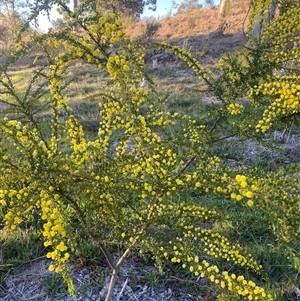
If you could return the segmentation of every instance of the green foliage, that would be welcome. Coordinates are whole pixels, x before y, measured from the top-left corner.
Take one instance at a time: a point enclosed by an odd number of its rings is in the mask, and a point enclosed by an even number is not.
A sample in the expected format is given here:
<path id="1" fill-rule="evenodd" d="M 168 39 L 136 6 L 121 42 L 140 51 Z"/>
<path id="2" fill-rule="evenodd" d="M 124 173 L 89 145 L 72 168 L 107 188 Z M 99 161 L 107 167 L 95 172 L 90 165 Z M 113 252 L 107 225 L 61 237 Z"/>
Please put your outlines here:
<path id="1" fill-rule="evenodd" d="M 198 3 L 198 0 L 185 0 L 178 6 L 177 11 L 177 13 L 182 13 L 202 7 L 202 5 Z"/>
<path id="2" fill-rule="evenodd" d="M 289 11 L 293 9 L 299 8 L 299 0 L 283 0 L 285 1 L 277 0 L 252 0 L 250 8 L 249 21 L 248 32 L 253 32 L 257 30 L 261 30 L 262 28 L 266 27 L 269 22 L 273 20 L 276 14 L 282 15 Z"/>
<path id="3" fill-rule="evenodd" d="M 1 27 L 0 31 L 1 31 L 0 35 L 1 39 L 6 45 L 1 47 L 5 49 L 5 50 L 11 46 L 14 41 L 17 37 L 19 32 L 25 24 L 29 13 L 29 5 L 27 1 L 14 0 L 10 1 L 6 0 L 0 0 L 0 9 L 1 13 L 0 18 Z"/>
<path id="4" fill-rule="evenodd" d="M 67 290 L 67 286 L 62 277 L 60 274 L 51 274 L 43 280 L 43 283 L 41 284 L 46 293 L 51 296 L 52 295 L 65 294 Z"/>
<path id="5" fill-rule="evenodd" d="M 4 228 L 0 230 L 0 271 L 0 285 L 2 282 L 2 280 L 7 272 L 11 271 L 12 267 L 18 266 L 45 255 L 45 249 L 42 242 L 39 233 L 33 227 L 38 225 L 28 226 L 30 225 L 22 225 L 18 230 L 12 233 L 9 229 Z M 0 212 L 0 218 L 3 219 L 3 212 Z"/>
<path id="6" fill-rule="evenodd" d="M 270 281 L 272 274 L 251 251 L 249 245 L 241 243 L 220 226 L 224 226 L 224 206 L 244 215 L 248 214 L 255 221 L 256 217 L 263 221 L 264 229 L 252 229 L 246 239 L 272 233 L 278 240 L 278 245 L 273 251 L 290 264 L 295 283 L 299 269 L 299 195 L 300 186 L 298 166 L 282 167 L 274 172 L 245 167 L 236 167 L 224 164 L 214 153 L 214 145 L 232 136 L 246 137 L 261 134 L 272 126 L 264 113 L 273 110 L 271 95 L 279 96 L 274 101 L 278 110 L 273 118 L 299 117 L 298 76 L 278 78 L 272 91 L 265 88 L 273 79 L 272 70 L 287 60 L 295 63 L 299 61 L 298 50 L 289 51 L 289 37 L 294 36 L 297 42 L 299 9 L 290 10 L 265 29 L 260 41 L 250 41 L 246 49 L 234 56 L 226 56 L 221 60 L 217 79 L 213 72 L 208 71 L 185 49 L 163 43 L 157 46 L 171 51 L 188 66 L 221 102 L 212 112 L 199 110 L 201 119 L 181 111 L 166 111 L 168 98 L 160 96 L 145 68 L 143 59 L 145 48 L 125 36 L 121 21 L 113 14 L 103 14 L 92 2 L 86 1 L 94 13 L 88 15 L 81 7 L 74 13 L 63 3 L 58 3 L 65 16 L 66 27 L 37 37 L 30 43 L 18 42 L 1 71 L 1 101 L 4 106 L 0 122 L 0 193 L 1 217 L 7 229 L 16 230 L 27 220 L 37 219 L 41 229 L 48 258 L 52 261 L 48 269 L 62 274 L 71 294 L 75 294 L 66 264 L 73 253 L 90 257 L 97 256 L 101 253 L 112 270 L 110 289 L 105 300 L 110 300 L 113 286 L 120 268 L 131 252 L 150 253 L 161 271 L 166 263 L 180 266 L 196 277 L 204 277 L 218 288 L 220 300 L 275 300 L 276 286 Z M 85 122 L 76 115 L 70 103 L 68 88 L 74 82 L 67 75 L 79 62 L 88 64 L 93 71 L 111 78 L 108 83 L 89 96 L 98 102 L 99 123 L 96 134 L 91 137 L 84 131 Z M 18 84 L 19 79 L 8 71 L 14 61 L 28 55 L 36 46 L 44 50 L 48 67 L 37 67 L 23 87 Z M 148 82 L 148 89 L 140 87 L 143 76 Z M 232 223 L 235 228 L 244 228 L 250 225 Z M 121 251 L 115 261 L 114 251 L 118 247 Z M 225 216 L 228 222 L 234 215 L 232 211 Z M 281 33 L 283 24 L 292 30 Z M 46 122 L 41 116 L 41 112 L 47 112 Z M 253 97 L 251 101 L 241 98 L 247 96 Z M 223 205 L 211 206 L 219 202 Z"/>
<path id="7" fill-rule="evenodd" d="M 150 42 L 154 37 L 161 25 L 157 21 L 153 20 L 146 22 L 145 27 L 142 34 L 141 39 L 145 41 L 146 42 Z"/>
<path id="8" fill-rule="evenodd" d="M 99 0 L 93 2 L 96 2 L 97 6 L 105 11 L 111 12 L 115 13 L 119 15 L 123 14 L 127 16 L 131 16 L 137 18 L 141 16 L 143 12 L 146 7 L 154 11 L 156 10 L 156 4 L 157 0 L 110 0 L 108 1 L 100 0 Z"/>

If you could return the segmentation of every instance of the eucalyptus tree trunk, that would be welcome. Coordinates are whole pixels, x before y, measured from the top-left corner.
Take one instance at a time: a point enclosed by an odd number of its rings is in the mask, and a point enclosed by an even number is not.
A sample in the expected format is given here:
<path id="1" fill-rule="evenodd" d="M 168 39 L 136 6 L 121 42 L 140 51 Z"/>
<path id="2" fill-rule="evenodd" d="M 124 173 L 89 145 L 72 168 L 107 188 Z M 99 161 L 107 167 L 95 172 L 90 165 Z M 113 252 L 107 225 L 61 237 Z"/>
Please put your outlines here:
<path id="1" fill-rule="evenodd" d="M 257 15 L 255 19 L 255 22 L 252 34 L 254 38 L 258 38 L 260 34 L 261 31 L 265 25 L 274 19 L 275 12 L 278 4 L 278 0 L 272 0 L 272 1 L 269 7 L 267 8 L 266 6 L 265 12 L 264 10 L 263 15 Z"/>
<path id="2" fill-rule="evenodd" d="M 78 4 L 78 0 L 73 0 L 73 9 L 75 10 L 77 8 Z"/>
<path id="3" fill-rule="evenodd" d="M 230 6 L 230 0 L 220 0 L 220 4 L 219 11 L 218 16 L 219 14 L 219 18 L 224 18 L 229 14 Z"/>

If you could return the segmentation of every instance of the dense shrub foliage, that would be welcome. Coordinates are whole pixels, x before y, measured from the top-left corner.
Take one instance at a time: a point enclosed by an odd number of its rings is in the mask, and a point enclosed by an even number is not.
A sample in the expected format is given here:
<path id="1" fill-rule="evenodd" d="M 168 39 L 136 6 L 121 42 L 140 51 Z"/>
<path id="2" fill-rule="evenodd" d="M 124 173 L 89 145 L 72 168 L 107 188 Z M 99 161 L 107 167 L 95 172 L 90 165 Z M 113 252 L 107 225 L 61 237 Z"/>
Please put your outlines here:
<path id="1" fill-rule="evenodd" d="M 164 44 L 158 46 L 170 50 L 187 64 L 222 102 L 217 111 L 203 118 L 202 122 L 180 112 L 169 112 L 165 110 L 166 99 L 159 94 L 145 70 L 143 58 L 146 49 L 124 35 L 122 24 L 114 14 L 103 15 L 95 8 L 94 13 L 88 16 L 80 8 L 73 14 L 62 2 L 60 10 L 65 11 L 66 28 L 33 38 L 31 43 L 17 42 L 8 62 L 1 70 L 1 103 L 0 188 L 1 215 L 6 227 L 14 230 L 24 222 L 37 219 L 42 223 L 42 234 L 50 263 L 49 270 L 62 273 L 69 285 L 70 292 L 75 293 L 66 265 L 76 248 L 78 224 L 87 236 L 102 252 L 112 270 L 111 288 L 113 286 L 119 269 L 131 252 L 150 252 L 161 270 L 166 261 L 182 266 L 196 276 L 205 277 L 218 288 L 220 300 L 275 300 L 276 296 L 268 275 L 257 258 L 253 257 L 249 250 L 222 234 L 214 225 L 220 218 L 217 208 L 213 209 L 205 205 L 216 198 L 225 202 L 238 204 L 241 211 L 245 209 L 261 213 L 279 241 L 275 252 L 283 252 L 294 269 L 299 271 L 299 258 L 294 244 L 299 241 L 300 227 L 299 221 L 300 187 L 298 166 L 267 173 L 257 170 L 229 168 L 218 157 L 211 155 L 210 147 L 228 135 L 255 136 L 266 132 L 274 126 L 288 125 L 299 117 L 299 78 L 298 74 L 299 48 L 293 46 L 299 42 L 300 10 L 296 8 L 288 11 L 264 28 L 259 41 L 253 41 L 235 57 L 225 56 L 220 62 L 217 79 L 209 72 L 203 69 L 199 62 L 183 49 Z M 92 64 L 111 78 L 109 84 L 90 96 L 99 103 L 100 121 L 96 137 L 88 138 L 78 117 L 74 115 L 65 91 L 69 83 L 65 76 L 71 66 L 83 64 Z M 43 49 L 48 65 L 37 70 L 32 75 L 26 87 L 18 87 L 17 81 L 10 76 L 9 66 L 37 47 Z M 284 68 L 289 74 L 281 77 L 272 73 L 275 68 Z M 113 251 L 117 244 L 123 251 L 115 262 Z M 143 76 L 148 82 L 148 90 L 140 86 Z M 223 123 L 228 125 L 225 135 L 219 131 Z M 242 100 L 248 94 L 250 101 Z M 227 123 L 234 115 L 235 121 Z M 105 300 L 110 299 L 110 290 Z"/>

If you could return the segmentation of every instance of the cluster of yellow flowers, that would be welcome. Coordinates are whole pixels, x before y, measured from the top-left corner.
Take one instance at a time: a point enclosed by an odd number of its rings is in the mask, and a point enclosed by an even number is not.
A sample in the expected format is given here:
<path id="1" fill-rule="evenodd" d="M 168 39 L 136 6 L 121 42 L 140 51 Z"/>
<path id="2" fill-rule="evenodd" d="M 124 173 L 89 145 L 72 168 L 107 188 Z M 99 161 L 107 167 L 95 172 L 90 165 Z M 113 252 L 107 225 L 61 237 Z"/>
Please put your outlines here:
<path id="1" fill-rule="evenodd" d="M 181 263 L 183 268 L 186 268 L 197 277 L 207 277 L 207 279 L 223 289 L 226 289 L 236 295 L 247 297 L 248 300 L 259 300 L 272 301 L 273 299 L 271 295 L 266 292 L 263 288 L 258 286 L 251 280 L 246 280 L 244 276 L 240 275 L 230 274 L 226 271 L 221 272 L 216 265 L 211 265 L 208 260 L 205 259 L 201 260 L 198 255 L 192 255 L 195 250 L 194 244 L 198 242 L 196 241 L 201 237 L 200 241 L 207 244 L 207 248 L 203 249 L 209 255 L 217 258 L 218 256 L 213 254 L 212 248 L 219 244 L 220 248 L 217 252 L 221 258 L 227 258 L 225 254 L 230 257 L 237 263 L 248 268 L 250 268 L 259 273 L 262 271 L 262 267 L 257 264 L 250 255 L 245 256 L 241 254 L 242 250 L 239 245 L 233 246 L 227 240 L 227 239 L 218 234 L 215 234 L 206 229 L 198 230 L 199 237 L 195 237 L 191 234 L 194 232 L 193 226 L 186 226 L 188 231 L 184 238 L 178 238 L 177 241 L 170 241 L 169 244 L 171 247 L 173 255 L 170 258 L 170 252 L 166 252 L 165 248 L 160 248 L 162 256 L 174 263 Z M 218 300 L 226 300 L 221 298 L 222 294 Z"/>
<path id="2" fill-rule="evenodd" d="M 81 165 L 85 163 L 85 161 L 91 158 L 91 154 L 88 150 L 88 145 L 86 140 L 84 137 L 84 133 L 82 127 L 77 122 L 74 116 L 70 115 L 67 121 L 68 129 L 68 139 L 70 140 L 70 144 L 73 150 L 73 152 L 71 156 L 72 161 L 77 165 Z"/>
<path id="3" fill-rule="evenodd" d="M 50 194 L 46 191 L 42 190 L 40 193 L 40 198 L 39 202 L 41 210 L 41 219 L 46 221 L 43 226 L 43 235 L 45 239 L 44 244 L 45 247 L 52 246 L 52 251 L 47 253 L 46 257 L 53 260 L 55 263 L 50 265 L 49 268 L 50 271 L 54 271 L 58 273 L 62 271 L 64 265 L 71 255 L 67 252 L 68 248 L 65 244 L 64 241 L 67 235 L 64 223 L 64 219 L 62 215 L 59 211 L 55 203 L 60 201 L 60 198 L 58 194 L 54 194 L 53 201 Z M 49 187 L 49 192 L 54 192 L 54 187 Z"/>
<path id="4" fill-rule="evenodd" d="M 287 176 L 283 177 L 281 171 L 277 174 L 273 174 L 264 178 L 252 179 L 252 183 L 254 183 L 256 193 L 253 193 L 254 195 L 259 193 L 260 197 L 256 199 L 259 208 L 264 211 L 267 220 L 272 223 L 273 230 L 275 235 L 286 242 L 291 242 L 298 239 L 300 232 L 300 222 L 298 216 L 299 202 L 300 198 L 299 191 L 300 184 L 297 176 Z M 292 258 L 293 254 L 289 256 Z"/>
<path id="5" fill-rule="evenodd" d="M 115 56 L 110 56 L 107 63 L 107 70 L 111 76 L 112 78 L 116 79 L 120 76 L 120 72 L 122 76 L 126 76 L 126 71 L 127 73 L 130 69 L 129 64 L 126 59 L 126 58 L 119 55 L 113 55 Z"/>
<path id="6" fill-rule="evenodd" d="M 6 212 L 4 220 L 5 220 L 5 225 L 10 227 L 13 231 L 14 230 L 20 225 L 23 220 L 23 214 L 25 214 L 18 209 L 16 207 L 15 210 Z M 16 190 L 12 190 L 1 189 L 0 192 L 0 204 L 3 208 L 9 205 L 9 203 L 19 201 L 22 199 L 22 194 L 21 194 Z"/>
<path id="7" fill-rule="evenodd" d="M 296 4 L 294 8 L 290 7 L 285 13 L 281 15 L 273 22 L 264 27 L 261 34 L 261 42 L 268 46 L 269 50 L 264 52 L 264 60 L 281 67 L 286 68 L 286 74 L 281 76 L 277 75 L 270 76 L 253 87 L 249 90 L 248 95 L 254 102 L 258 100 L 261 107 L 264 108 L 262 118 L 258 122 L 255 128 L 257 133 L 264 133 L 271 128 L 275 121 L 284 118 L 298 114 L 300 110 L 300 77 L 294 71 L 298 69 L 298 65 L 300 62 L 300 50 L 299 46 L 300 38 L 299 34 L 300 26 L 300 10 Z M 266 5 L 265 1 L 257 0 L 251 10 L 255 10 L 260 4 L 262 9 L 270 5 L 269 0 Z"/>
<path id="8" fill-rule="evenodd" d="M 227 110 L 229 113 L 229 114 L 233 115 L 237 115 L 242 113 L 244 108 L 243 105 L 236 103 L 232 103 L 227 106 Z"/>
<path id="9" fill-rule="evenodd" d="M 236 245 L 230 244 L 229 240 L 225 237 L 219 234 L 207 229 L 201 229 L 192 225 L 187 228 L 188 231 L 184 234 L 184 238 L 189 238 L 190 240 L 195 242 L 199 240 L 203 246 L 203 251 L 210 256 L 216 258 L 221 258 L 247 268 L 252 270 L 258 273 L 262 273 L 262 267 L 256 263 L 250 254 L 243 255 L 243 249 L 238 244 Z"/>
<path id="10" fill-rule="evenodd" d="M 230 274 L 229 273 L 225 271 L 223 272 L 222 273 L 222 278 L 225 280 L 221 280 L 221 287 L 226 287 L 230 291 L 236 292 L 237 294 L 241 296 L 245 296 L 248 300 L 255 300 L 260 301 L 258 300 L 272 301 L 273 299 L 271 295 L 272 294 L 267 294 L 265 290 L 261 287 L 257 286 L 254 282 L 250 280 L 248 282 L 242 275 L 238 276 L 237 277 L 234 273 Z M 223 300 L 219 298 L 218 300 Z"/>
<path id="11" fill-rule="evenodd" d="M 258 95 L 265 97 L 275 98 L 275 100 L 264 110 L 262 118 L 256 126 L 256 132 L 260 132 L 265 133 L 273 124 L 273 123 L 277 118 L 291 116 L 300 112 L 300 76 L 285 76 L 282 78 L 276 78 L 262 84 L 257 87 L 255 87 L 249 91 L 249 97 L 254 97 Z"/>
<path id="12" fill-rule="evenodd" d="M 262 23 L 263 23 L 264 18 L 266 18 L 266 12 L 268 12 L 271 6 L 271 0 L 253 0 L 252 4 L 250 7 L 249 19 L 250 23 L 248 26 L 249 30 L 251 30 L 252 31 L 257 22 Z"/>
<path id="13" fill-rule="evenodd" d="M 6 135 L 7 142 L 12 146 L 14 146 L 16 150 L 21 153 L 24 160 L 26 158 L 27 165 L 22 168 L 31 168 L 36 172 L 40 167 L 41 161 L 40 163 L 41 156 L 45 156 L 49 159 L 52 158 L 56 150 L 57 144 L 55 136 L 51 137 L 50 142 L 46 141 L 39 131 L 37 127 L 30 128 L 27 124 L 24 124 L 19 121 L 15 120 L 8 120 L 8 118 L 3 118 L 2 130 Z M 7 153 L 2 159 L 9 162 Z"/>
<path id="14" fill-rule="evenodd" d="M 53 74 L 56 74 L 50 79 L 49 84 L 49 90 L 52 95 L 54 103 L 55 102 L 57 103 L 53 109 L 55 110 L 66 109 L 66 103 L 60 92 L 61 92 L 62 86 L 62 84 L 59 77 L 61 76 L 59 73 L 63 72 L 63 68 L 62 66 L 61 70 L 52 70 Z"/>
<path id="15" fill-rule="evenodd" d="M 262 36 L 263 41 L 267 42 L 271 46 L 273 51 L 269 51 L 265 53 L 266 59 L 273 61 L 280 62 L 287 62 L 291 60 L 299 61 L 300 57 L 300 51 L 298 43 L 300 42 L 300 37 L 298 33 L 300 29 L 300 24 L 299 20 L 300 14 L 300 7 L 292 8 L 290 6 L 290 9 L 276 19 L 276 22 L 272 22 L 267 26 L 263 29 Z"/>
<path id="16" fill-rule="evenodd" d="M 202 66 L 197 59 L 192 56 L 190 52 L 178 46 L 171 46 L 164 42 L 159 44 L 159 48 L 160 47 L 164 49 L 171 49 L 174 53 L 177 56 L 188 64 L 189 68 L 191 68 L 198 75 L 199 79 L 204 80 L 207 84 L 209 81 L 209 72 L 202 67 Z"/>
<path id="17" fill-rule="evenodd" d="M 22 124 L 20 121 L 16 120 L 9 120 L 5 117 L 3 120 L 2 130 L 8 136 L 10 140 L 17 149 L 21 152 L 26 149 L 29 150 L 33 152 L 34 151 L 36 144 L 32 141 L 36 140 L 40 142 L 38 146 L 40 146 L 41 150 L 46 151 L 47 149 L 44 142 L 43 141 L 39 141 L 38 132 L 37 134 L 37 129 L 32 129 L 30 132 L 27 126 Z M 24 151 L 24 155 L 26 155 L 25 153 Z"/>
<path id="18" fill-rule="evenodd" d="M 120 40 L 124 35 L 124 29 L 121 20 L 117 18 L 115 14 L 113 13 L 105 13 L 107 14 L 101 16 L 98 21 L 97 23 L 93 23 L 90 28 L 90 32 L 93 34 L 93 38 L 97 41 L 101 40 L 105 43 L 109 43 L 110 45 L 111 46 L 120 41 Z M 105 38 L 107 40 L 102 40 Z"/>
<path id="19" fill-rule="evenodd" d="M 244 175 L 238 175 L 240 174 L 236 175 L 237 188 L 238 190 L 236 194 L 236 192 L 232 192 L 230 196 L 232 200 L 240 201 L 244 198 L 248 199 L 247 200 L 247 204 L 250 208 L 251 207 L 255 204 L 254 203 L 253 199 L 257 190 L 257 186 L 254 184 L 249 184 L 246 176 Z"/>

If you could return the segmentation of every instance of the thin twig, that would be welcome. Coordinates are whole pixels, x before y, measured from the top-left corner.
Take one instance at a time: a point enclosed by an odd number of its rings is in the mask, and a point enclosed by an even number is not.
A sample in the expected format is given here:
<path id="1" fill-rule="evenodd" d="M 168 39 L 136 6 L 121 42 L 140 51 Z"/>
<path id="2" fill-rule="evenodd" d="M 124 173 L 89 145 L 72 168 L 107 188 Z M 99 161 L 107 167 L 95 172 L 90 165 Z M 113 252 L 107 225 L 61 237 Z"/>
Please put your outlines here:
<path id="1" fill-rule="evenodd" d="M 239 133 L 236 133 L 232 134 L 225 136 L 219 138 L 215 140 L 213 140 L 209 143 L 213 143 L 221 141 L 227 139 L 231 137 L 237 136 L 238 134 Z"/>
<path id="2" fill-rule="evenodd" d="M 216 127 L 219 122 L 222 118 L 223 117 L 219 117 L 214 123 L 210 130 L 209 129 L 209 133 L 213 133 L 212 132 Z"/>
<path id="3" fill-rule="evenodd" d="M 194 156 L 189 159 L 188 160 L 184 165 L 175 176 L 175 179 L 179 177 L 188 167 L 195 159 L 195 156 Z"/>
<path id="4" fill-rule="evenodd" d="M 125 281 L 119 294 L 116 300 L 117 301 L 119 301 L 127 285 L 128 281 L 128 276 Z"/>
<path id="5" fill-rule="evenodd" d="M 67 194 L 62 191 L 62 189 L 58 189 L 57 191 L 66 199 L 76 212 L 77 216 L 80 221 L 82 226 L 95 245 L 98 246 L 104 255 L 107 261 L 107 262 L 114 271 L 116 268 L 111 255 L 104 245 L 100 242 L 99 241 L 89 229 L 89 228 L 86 223 L 86 221 L 84 215 L 82 211 L 79 207 L 75 200 L 74 200 Z"/>
<path id="6" fill-rule="evenodd" d="M 251 1 L 249 6 L 248 9 L 248 10 L 242 24 L 242 31 L 244 36 L 246 36 L 245 27 L 245 23 L 250 12 L 251 7 L 253 3 L 252 2 L 254 1 Z"/>
<path id="7" fill-rule="evenodd" d="M 13 168 L 19 170 L 20 170 L 20 167 L 19 167 L 13 163 L 9 161 L 5 160 L 2 161 L 7 164 Z"/>

